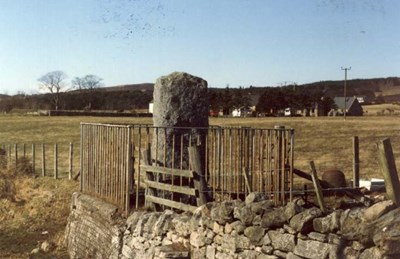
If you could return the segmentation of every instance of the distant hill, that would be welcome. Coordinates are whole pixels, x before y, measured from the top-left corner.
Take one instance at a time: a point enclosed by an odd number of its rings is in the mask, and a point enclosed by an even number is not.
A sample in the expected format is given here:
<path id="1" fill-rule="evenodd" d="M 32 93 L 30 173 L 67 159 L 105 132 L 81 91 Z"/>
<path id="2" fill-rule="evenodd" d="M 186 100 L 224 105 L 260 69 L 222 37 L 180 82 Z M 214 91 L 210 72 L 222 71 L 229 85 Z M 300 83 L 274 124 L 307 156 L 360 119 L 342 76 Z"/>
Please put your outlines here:
<path id="1" fill-rule="evenodd" d="M 112 86 L 99 88 L 98 90 L 101 91 L 105 91 L 109 92 L 114 91 L 153 91 L 154 87 L 154 84 L 152 83 L 142 83 L 140 84 L 131 84 Z"/>
<path id="2" fill-rule="evenodd" d="M 347 80 L 347 96 L 363 96 L 372 101 L 379 99 L 386 102 L 400 102 L 400 77 L 391 77 L 387 78 L 361 79 Z M 303 86 L 310 87 L 323 91 L 327 95 L 331 97 L 344 96 L 344 81 L 342 80 L 340 81 L 326 81 L 316 82 L 308 84 L 304 84 Z"/>
<path id="3" fill-rule="evenodd" d="M 400 77 L 391 77 L 387 78 L 357 79 L 347 80 L 347 96 L 364 96 L 368 102 L 375 102 L 378 98 L 380 102 L 400 102 Z M 344 80 L 339 80 L 335 81 L 321 81 L 298 85 L 301 87 L 309 88 L 313 92 L 322 92 L 327 96 L 332 98 L 339 97 L 344 95 Z M 143 91 L 141 92 L 153 91 L 154 87 L 154 83 L 143 83 L 139 84 L 130 84 L 106 87 L 101 88 L 98 90 L 107 92 L 116 91 Z M 265 90 L 272 86 L 251 86 L 243 88 L 251 97 L 251 102 L 253 105 L 257 104 L 258 99 L 265 91 Z M 223 92 L 226 88 L 217 88 L 210 88 L 211 91 L 219 93 Z M 237 90 L 239 88 L 229 88 L 233 91 Z"/>

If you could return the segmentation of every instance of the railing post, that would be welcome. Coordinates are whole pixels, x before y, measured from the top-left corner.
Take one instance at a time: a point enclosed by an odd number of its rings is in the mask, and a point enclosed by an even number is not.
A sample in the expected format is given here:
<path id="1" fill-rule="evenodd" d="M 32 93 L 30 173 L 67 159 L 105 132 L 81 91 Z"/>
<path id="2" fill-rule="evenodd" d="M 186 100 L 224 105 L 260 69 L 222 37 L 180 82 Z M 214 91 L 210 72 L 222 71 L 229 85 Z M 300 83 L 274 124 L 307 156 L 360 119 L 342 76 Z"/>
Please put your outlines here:
<path id="1" fill-rule="evenodd" d="M 313 184 L 315 189 L 318 202 L 319 205 L 322 212 L 325 213 L 326 211 L 325 205 L 324 204 L 323 197 L 319 180 L 317 176 L 317 174 L 314 163 L 313 161 L 310 161 L 311 173 Z"/>
<path id="2" fill-rule="evenodd" d="M 15 155 L 15 163 L 16 169 L 17 171 L 18 161 L 18 144 L 15 144 L 14 147 L 15 151 L 14 149 Z"/>
<path id="3" fill-rule="evenodd" d="M 69 174 L 68 179 L 70 180 L 72 179 L 73 169 L 73 143 L 71 142 L 69 146 Z"/>
<path id="4" fill-rule="evenodd" d="M 400 207 L 400 185 L 398 176 L 394 157 L 390 141 L 391 139 L 387 138 L 377 143 L 380 164 L 384 177 L 386 192 L 389 198 L 394 202 L 397 207 Z"/>
<path id="5" fill-rule="evenodd" d="M 44 177 L 46 173 L 45 158 L 45 145 L 43 142 L 42 147 L 42 176 Z"/>
<path id="6" fill-rule="evenodd" d="M 58 145 L 56 144 L 54 144 L 54 179 L 57 179 L 58 177 Z"/>
<path id="7" fill-rule="evenodd" d="M 353 186 L 354 188 L 358 188 L 359 186 L 359 178 L 360 180 L 359 173 L 359 140 L 358 136 L 354 136 L 353 139 Z"/>
<path id="8" fill-rule="evenodd" d="M 188 146 L 190 164 L 192 169 L 195 173 L 194 181 L 194 185 L 196 189 L 198 192 L 197 202 L 197 206 L 199 206 L 203 205 L 207 203 L 207 195 L 206 197 L 207 188 L 205 180 L 204 171 L 202 168 L 202 164 L 199 151 L 198 146 L 190 146 L 189 148 Z"/>
<path id="9" fill-rule="evenodd" d="M 36 173 L 35 166 L 35 144 L 32 144 L 32 169 L 33 173 Z"/>

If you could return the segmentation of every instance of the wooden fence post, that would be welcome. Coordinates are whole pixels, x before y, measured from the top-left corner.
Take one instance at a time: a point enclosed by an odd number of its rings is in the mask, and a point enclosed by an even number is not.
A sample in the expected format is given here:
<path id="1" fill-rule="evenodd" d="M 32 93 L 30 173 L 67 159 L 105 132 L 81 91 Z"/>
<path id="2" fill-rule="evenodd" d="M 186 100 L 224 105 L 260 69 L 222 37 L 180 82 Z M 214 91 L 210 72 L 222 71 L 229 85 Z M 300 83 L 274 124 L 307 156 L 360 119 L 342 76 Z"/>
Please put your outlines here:
<path id="1" fill-rule="evenodd" d="M 34 174 L 36 170 L 35 169 L 35 144 L 32 144 L 32 170 Z"/>
<path id="2" fill-rule="evenodd" d="M 150 149 L 144 149 L 146 150 L 142 150 L 142 154 L 143 164 L 146 165 L 150 165 Z M 146 185 L 146 188 L 145 195 L 156 196 L 156 193 L 154 189 Z M 146 179 L 150 181 L 154 181 L 154 174 L 151 172 L 146 172 Z M 153 203 L 148 202 L 145 198 L 145 206 L 149 206 L 153 208 L 156 208 L 156 205 Z"/>
<path id="3" fill-rule="evenodd" d="M 42 176 L 44 177 L 46 173 L 45 160 L 45 145 L 43 142 L 42 147 Z"/>
<path id="4" fill-rule="evenodd" d="M 359 179 L 360 181 L 359 172 L 359 140 L 358 136 L 354 136 L 353 139 L 353 186 L 354 188 L 358 188 L 359 186 Z"/>
<path id="5" fill-rule="evenodd" d="M 12 152 L 11 150 L 12 148 L 10 143 L 8 146 L 8 159 L 7 168 L 10 169 L 11 167 L 12 158 L 11 155 L 12 157 Z"/>
<path id="6" fill-rule="evenodd" d="M 15 144 L 14 147 L 15 151 L 14 149 L 15 155 L 15 163 L 16 169 L 17 171 L 18 159 L 18 144 Z"/>
<path id="7" fill-rule="evenodd" d="M 57 179 L 58 177 L 58 147 L 56 143 L 54 146 L 54 178 Z"/>
<path id="8" fill-rule="evenodd" d="M 68 179 L 71 180 L 72 180 L 73 168 L 73 144 L 71 141 L 69 148 L 69 175 Z"/>
<path id="9" fill-rule="evenodd" d="M 397 173 L 395 161 L 389 137 L 383 140 L 377 143 L 380 164 L 384 177 L 386 192 L 389 198 L 394 202 L 397 207 L 400 207 L 400 186 L 399 179 Z"/>
<path id="10" fill-rule="evenodd" d="M 191 167 L 195 174 L 194 181 L 194 185 L 196 189 L 198 192 L 197 202 L 197 206 L 200 206 L 207 203 L 207 195 L 206 197 L 207 188 L 205 180 L 204 172 L 202 168 L 202 164 L 199 150 L 197 146 L 191 146 L 189 147 L 188 148 L 189 154 L 189 158 Z"/>
<path id="11" fill-rule="evenodd" d="M 319 205 L 322 212 L 325 213 L 326 211 L 325 205 L 324 204 L 323 197 L 319 180 L 317 176 L 317 174 L 314 163 L 313 161 L 310 161 L 311 173 L 313 184 L 315 189 L 318 202 Z"/>

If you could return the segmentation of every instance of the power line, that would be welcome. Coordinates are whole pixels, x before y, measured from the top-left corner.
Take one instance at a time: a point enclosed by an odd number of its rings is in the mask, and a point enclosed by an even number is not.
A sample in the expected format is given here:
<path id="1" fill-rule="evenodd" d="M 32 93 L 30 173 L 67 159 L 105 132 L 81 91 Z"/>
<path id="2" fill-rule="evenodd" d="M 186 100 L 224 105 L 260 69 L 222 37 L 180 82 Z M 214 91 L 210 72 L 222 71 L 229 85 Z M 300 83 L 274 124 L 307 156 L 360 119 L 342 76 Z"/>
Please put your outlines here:
<path id="1" fill-rule="evenodd" d="M 340 67 L 342 68 L 340 69 L 345 71 L 344 89 L 344 120 L 346 120 L 346 108 L 347 110 L 346 106 L 347 102 L 346 97 L 347 79 L 347 71 L 352 69 L 350 68 L 352 67 L 345 68 L 347 67 Z"/>

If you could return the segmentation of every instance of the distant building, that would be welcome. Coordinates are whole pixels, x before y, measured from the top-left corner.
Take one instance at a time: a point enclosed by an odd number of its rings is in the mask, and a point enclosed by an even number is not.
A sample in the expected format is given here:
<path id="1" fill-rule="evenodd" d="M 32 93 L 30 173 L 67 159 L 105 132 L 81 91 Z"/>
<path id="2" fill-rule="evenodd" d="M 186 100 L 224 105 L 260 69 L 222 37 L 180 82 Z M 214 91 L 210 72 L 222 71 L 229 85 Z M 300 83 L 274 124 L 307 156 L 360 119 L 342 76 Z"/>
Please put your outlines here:
<path id="1" fill-rule="evenodd" d="M 336 111 L 339 114 L 343 114 L 345 111 L 347 116 L 361 116 L 363 115 L 363 111 L 362 107 L 360 103 L 356 97 L 345 97 L 347 98 L 341 97 L 335 97 L 334 100 L 335 104 L 337 108 Z"/>
<path id="2" fill-rule="evenodd" d="M 234 109 L 232 112 L 232 116 L 235 117 L 247 117 L 251 116 L 252 112 L 252 109 L 247 107 L 239 107 L 241 108 Z"/>

